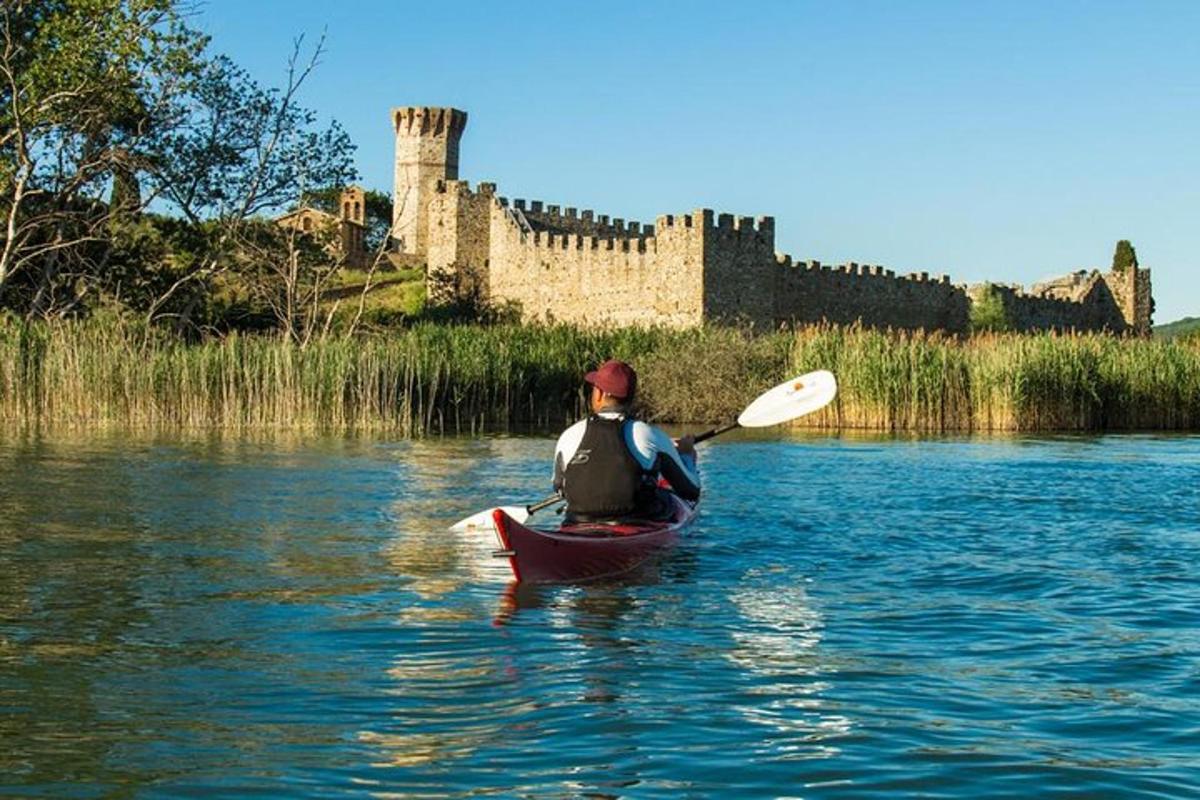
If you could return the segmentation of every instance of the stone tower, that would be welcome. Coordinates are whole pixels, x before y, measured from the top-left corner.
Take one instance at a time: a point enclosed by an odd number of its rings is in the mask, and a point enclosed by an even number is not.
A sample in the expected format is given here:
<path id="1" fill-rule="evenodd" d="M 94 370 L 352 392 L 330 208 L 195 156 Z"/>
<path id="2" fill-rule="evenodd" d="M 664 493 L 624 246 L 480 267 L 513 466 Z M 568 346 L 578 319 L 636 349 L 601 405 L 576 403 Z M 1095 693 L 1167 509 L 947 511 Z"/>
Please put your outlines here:
<path id="1" fill-rule="evenodd" d="M 438 181 L 458 180 L 459 142 L 467 121 L 467 113 L 454 108 L 400 107 L 391 110 L 396 146 L 393 209 L 393 235 L 398 252 L 423 257 L 427 256 L 429 241 L 429 206 Z"/>

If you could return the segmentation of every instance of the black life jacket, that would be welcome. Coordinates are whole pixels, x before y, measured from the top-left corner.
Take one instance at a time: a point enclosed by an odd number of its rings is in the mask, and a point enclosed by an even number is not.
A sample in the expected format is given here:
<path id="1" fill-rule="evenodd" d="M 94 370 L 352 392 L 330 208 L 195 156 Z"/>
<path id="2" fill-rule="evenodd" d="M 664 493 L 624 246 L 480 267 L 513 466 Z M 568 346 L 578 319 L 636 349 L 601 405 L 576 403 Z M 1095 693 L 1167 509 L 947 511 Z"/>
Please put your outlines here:
<path id="1" fill-rule="evenodd" d="M 582 440 L 571 461 L 563 466 L 563 493 L 567 501 L 567 512 L 576 519 L 603 519 L 633 516 L 652 511 L 656 506 L 655 473 L 645 470 L 630 451 L 626 443 L 624 431 L 629 421 L 623 417 L 613 419 L 592 414 L 588 419 Z"/>

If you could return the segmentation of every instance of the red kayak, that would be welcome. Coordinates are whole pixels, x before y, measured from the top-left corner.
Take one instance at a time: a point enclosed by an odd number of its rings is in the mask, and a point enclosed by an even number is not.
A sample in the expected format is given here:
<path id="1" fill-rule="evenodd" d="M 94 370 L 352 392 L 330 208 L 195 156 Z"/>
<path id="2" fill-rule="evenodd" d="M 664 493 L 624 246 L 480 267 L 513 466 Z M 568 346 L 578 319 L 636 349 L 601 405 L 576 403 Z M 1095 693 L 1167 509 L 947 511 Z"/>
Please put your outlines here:
<path id="1" fill-rule="evenodd" d="M 632 570 L 659 552 L 675 543 L 680 533 L 697 515 L 697 505 L 671 495 L 675 510 L 670 518 L 660 521 L 637 520 L 618 523 L 572 523 L 550 529 L 532 528 L 518 522 L 500 508 L 492 513 L 495 527 L 503 549 L 493 555 L 508 558 L 516 581 L 537 583 L 570 582 L 615 576 Z"/>

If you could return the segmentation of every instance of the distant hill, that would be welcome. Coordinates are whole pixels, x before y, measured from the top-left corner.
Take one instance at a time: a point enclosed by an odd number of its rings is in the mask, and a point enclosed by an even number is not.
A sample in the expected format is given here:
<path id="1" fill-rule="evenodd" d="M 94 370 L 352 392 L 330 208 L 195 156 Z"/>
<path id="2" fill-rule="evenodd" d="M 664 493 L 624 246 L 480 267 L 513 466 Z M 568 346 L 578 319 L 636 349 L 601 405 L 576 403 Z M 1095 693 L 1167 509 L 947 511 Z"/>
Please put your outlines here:
<path id="1" fill-rule="evenodd" d="M 1154 326 L 1153 332 L 1156 337 L 1171 338 L 1192 334 L 1200 333 L 1200 318 L 1196 317 L 1185 317 L 1185 318 L 1166 324 Z"/>

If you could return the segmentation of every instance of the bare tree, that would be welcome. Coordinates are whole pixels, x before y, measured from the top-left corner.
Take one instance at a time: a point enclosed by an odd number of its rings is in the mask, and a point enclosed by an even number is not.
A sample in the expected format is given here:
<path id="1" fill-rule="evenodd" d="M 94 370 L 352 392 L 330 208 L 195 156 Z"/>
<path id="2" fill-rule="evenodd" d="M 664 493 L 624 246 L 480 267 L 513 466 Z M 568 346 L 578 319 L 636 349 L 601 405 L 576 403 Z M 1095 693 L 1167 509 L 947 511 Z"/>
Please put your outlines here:
<path id="1" fill-rule="evenodd" d="M 336 123 L 323 131 L 313 130 L 316 114 L 297 105 L 298 91 L 319 63 L 325 48 L 322 36 L 306 60 L 303 56 L 303 37 L 296 39 L 288 63 L 285 86 L 279 90 L 263 90 L 227 59 L 216 59 L 198 82 L 190 123 L 169 140 L 162 166 L 151 175 L 165 198 L 188 219 L 198 223 L 208 218 L 215 222 L 213 241 L 207 256 L 182 274 L 147 308 L 146 321 L 153 321 L 176 293 L 189 284 L 206 283 L 242 262 L 259 263 L 268 254 L 261 249 L 262 236 L 250 225 L 258 214 L 283 208 L 302 195 L 306 185 L 341 185 L 355 176 L 349 160 L 354 146 Z M 257 280 L 269 275 L 298 280 L 298 267 L 288 266 L 296 252 L 294 235 L 278 269 L 249 271 Z M 292 333 L 295 307 L 291 300 L 275 311 L 286 311 L 280 319 Z M 239 260 L 237 249 L 245 248 Z"/>

